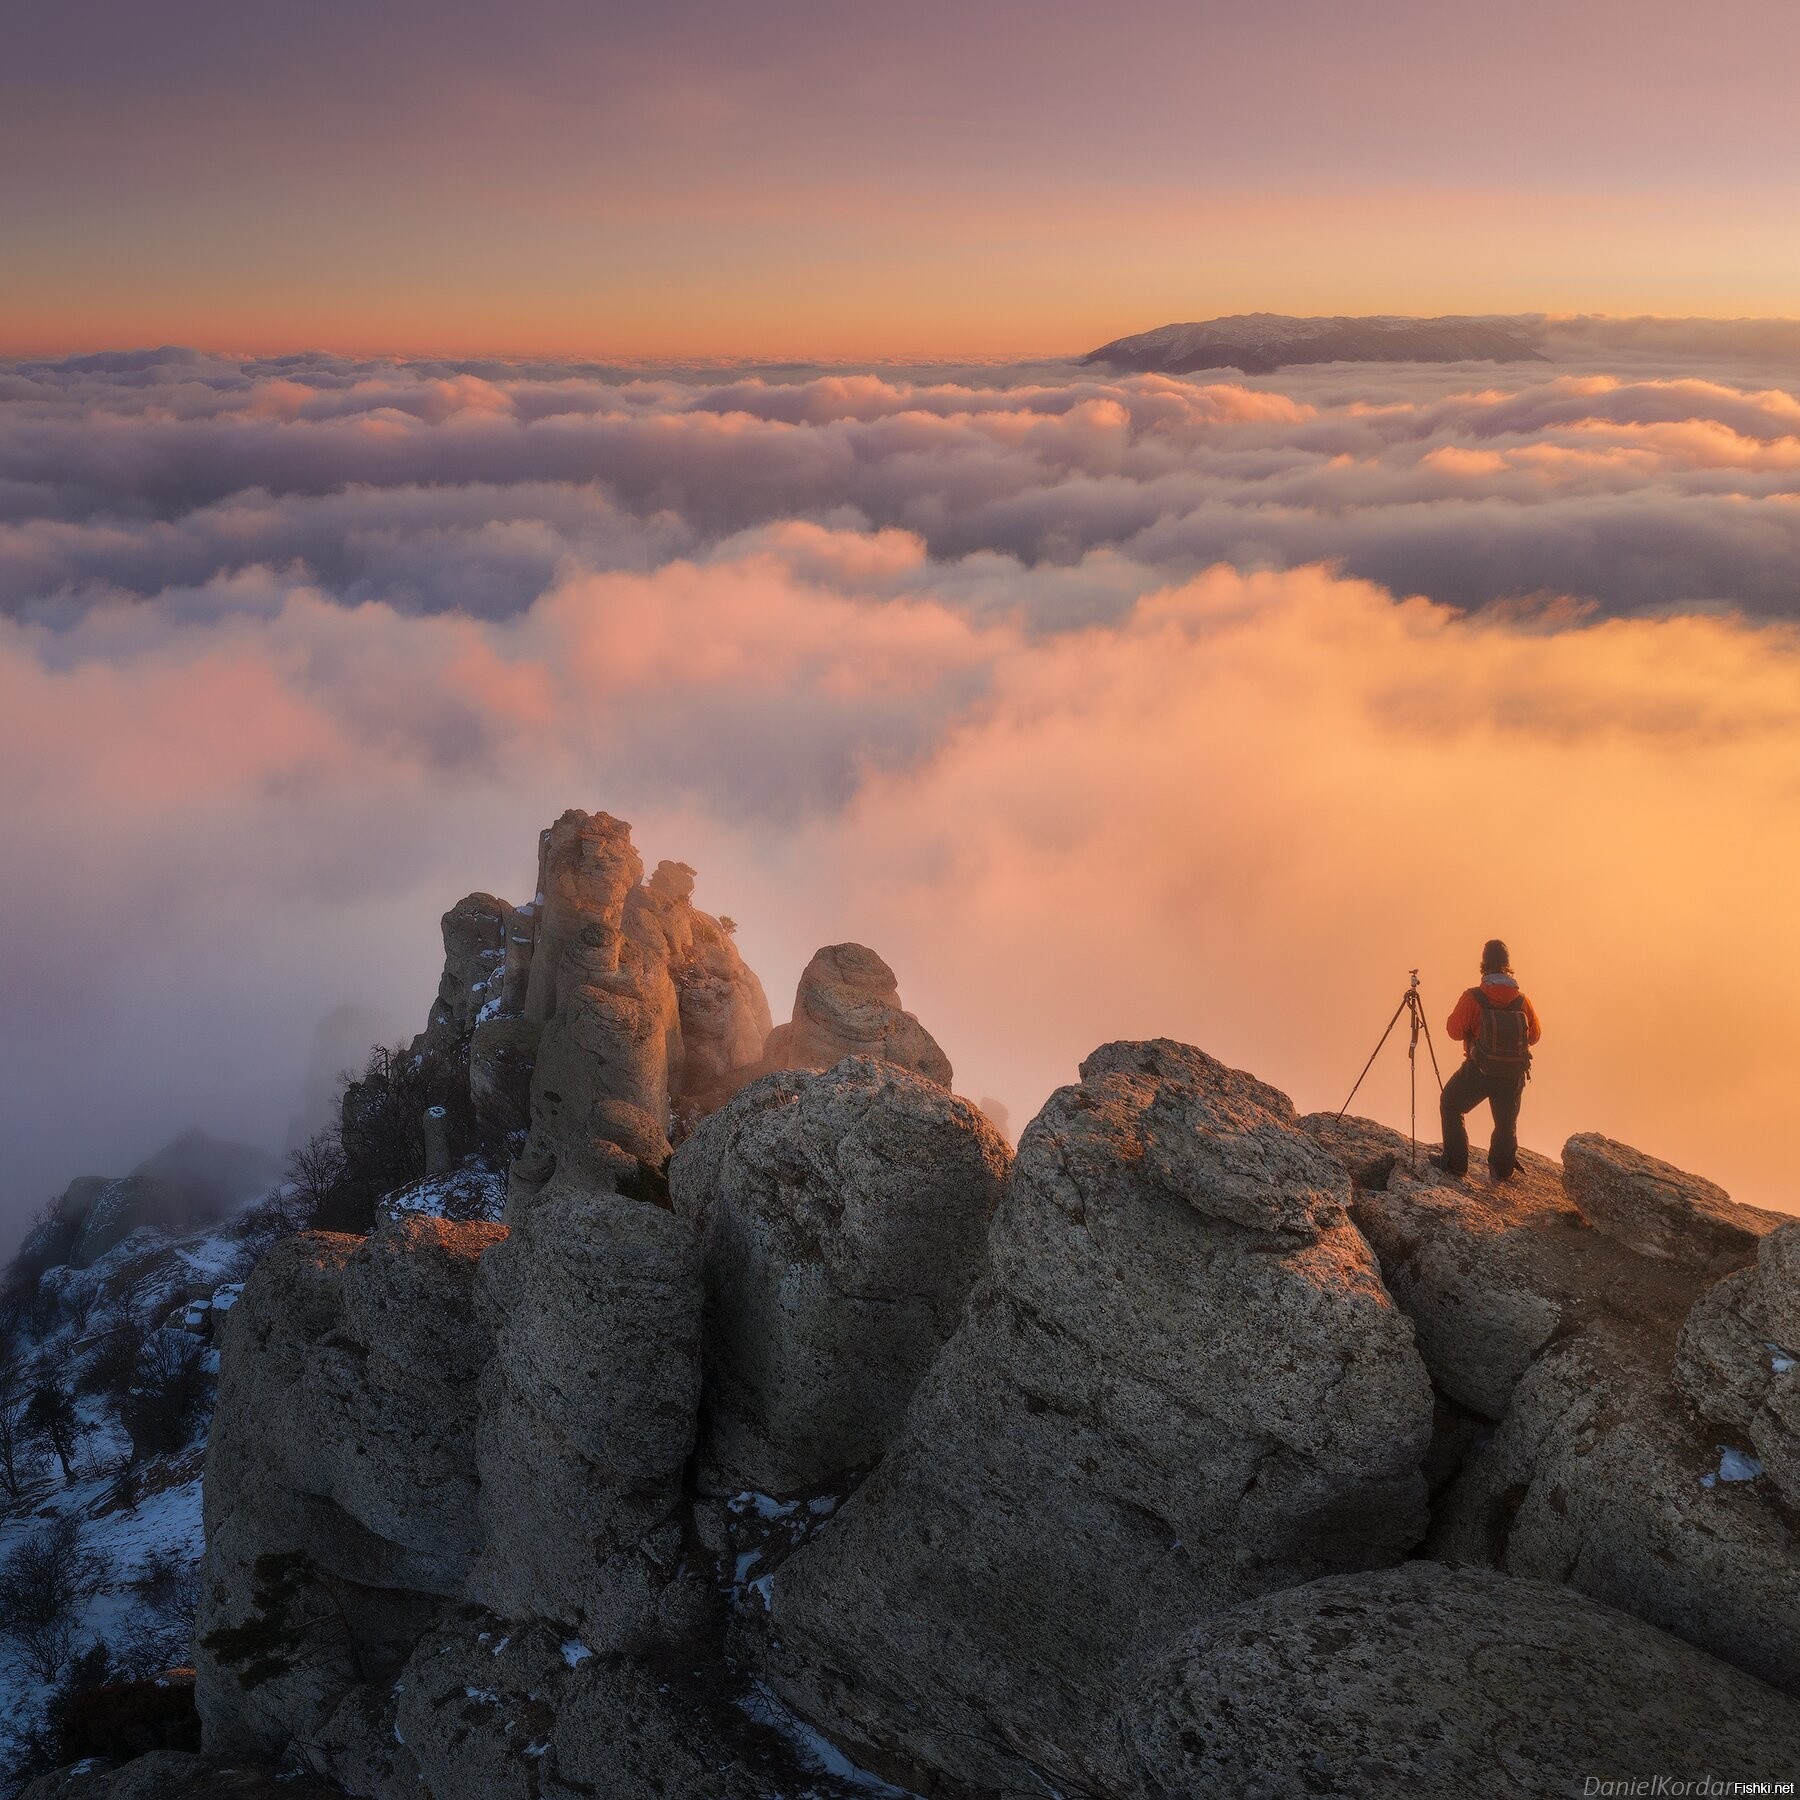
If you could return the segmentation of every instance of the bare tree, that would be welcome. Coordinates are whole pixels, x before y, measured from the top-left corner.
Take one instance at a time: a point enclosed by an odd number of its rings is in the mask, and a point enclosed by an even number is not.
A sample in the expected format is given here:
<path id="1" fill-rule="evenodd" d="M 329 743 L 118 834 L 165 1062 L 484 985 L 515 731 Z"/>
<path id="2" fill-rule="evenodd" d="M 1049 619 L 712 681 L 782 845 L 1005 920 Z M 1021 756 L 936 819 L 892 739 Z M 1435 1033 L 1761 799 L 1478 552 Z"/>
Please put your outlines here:
<path id="1" fill-rule="evenodd" d="M 183 1447 L 212 1385 L 205 1368 L 203 1345 L 185 1334 L 170 1329 L 149 1333 L 143 1344 L 129 1389 L 119 1402 L 119 1416 L 138 1455 L 153 1455 Z"/>
<path id="2" fill-rule="evenodd" d="M 9 1340 L 0 1341 L 0 1482 L 9 1498 L 15 1501 L 20 1498 L 22 1487 L 22 1468 L 26 1457 L 27 1437 L 22 1417 L 28 1394 L 24 1371 Z"/>
<path id="3" fill-rule="evenodd" d="M 51 1681 L 68 1661 L 74 1642 L 76 1609 L 93 1587 L 92 1564 L 82 1548 L 80 1521 L 72 1515 L 63 1515 L 25 1535 L 0 1563 L 0 1629 L 15 1641 L 28 1667 L 40 1680 Z"/>
<path id="4" fill-rule="evenodd" d="M 36 1378 L 23 1411 L 22 1422 L 27 1433 L 49 1443 L 62 1469 L 66 1485 L 72 1485 L 75 1479 L 72 1460 L 79 1439 L 88 1428 L 76 1410 L 72 1394 L 59 1374 L 43 1371 Z"/>

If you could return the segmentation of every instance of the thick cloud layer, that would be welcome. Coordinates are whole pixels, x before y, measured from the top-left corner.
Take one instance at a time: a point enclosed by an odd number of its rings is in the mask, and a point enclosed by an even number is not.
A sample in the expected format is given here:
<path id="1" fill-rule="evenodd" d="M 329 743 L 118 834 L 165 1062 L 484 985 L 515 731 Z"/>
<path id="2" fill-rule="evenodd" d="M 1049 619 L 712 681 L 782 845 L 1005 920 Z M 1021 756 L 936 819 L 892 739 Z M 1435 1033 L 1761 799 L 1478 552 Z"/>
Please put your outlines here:
<path id="1" fill-rule="evenodd" d="M 1441 1015 L 1484 936 L 1507 934 L 1550 1025 L 1526 1136 L 1552 1149 L 1568 1129 L 1609 1129 L 1784 1206 L 1800 971 L 1786 945 L 1800 760 L 1800 401 L 1739 369 L 1309 370 L 1258 382 L 1107 379 L 1065 370 L 763 374 L 235 362 L 165 351 L 0 369 L 0 898 L 16 932 L 0 1080 L 6 1147 L 0 1237 L 73 1173 L 124 1167 L 185 1124 L 277 1142 L 303 1099 L 321 1023 L 346 1006 L 363 1029 L 415 1030 L 434 984 L 436 915 L 469 888 L 522 891 L 537 825 L 572 804 L 630 817 L 647 853 L 696 863 L 702 902 L 733 915 L 780 1008 L 811 948 L 847 936 L 875 942 L 958 1063 L 960 1084 L 1026 1117 L 1094 1042 L 1127 1032 L 1187 1036 L 1321 1103 L 1337 1103 L 1416 963 Z M 1405 1123 L 1398 1057 L 1372 1104 Z"/>

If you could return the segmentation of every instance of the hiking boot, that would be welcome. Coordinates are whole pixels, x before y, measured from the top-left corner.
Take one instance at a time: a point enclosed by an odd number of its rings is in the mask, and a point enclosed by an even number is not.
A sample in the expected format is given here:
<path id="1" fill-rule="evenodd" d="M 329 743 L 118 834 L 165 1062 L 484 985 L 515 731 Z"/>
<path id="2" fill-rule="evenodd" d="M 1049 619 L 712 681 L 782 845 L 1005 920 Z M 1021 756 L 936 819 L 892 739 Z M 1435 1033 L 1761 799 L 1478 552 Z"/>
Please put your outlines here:
<path id="1" fill-rule="evenodd" d="M 1432 1153 L 1426 1160 L 1433 1167 L 1455 1178 L 1463 1178 L 1467 1173 L 1467 1165 L 1457 1166 L 1449 1163 L 1441 1153 Z"/>

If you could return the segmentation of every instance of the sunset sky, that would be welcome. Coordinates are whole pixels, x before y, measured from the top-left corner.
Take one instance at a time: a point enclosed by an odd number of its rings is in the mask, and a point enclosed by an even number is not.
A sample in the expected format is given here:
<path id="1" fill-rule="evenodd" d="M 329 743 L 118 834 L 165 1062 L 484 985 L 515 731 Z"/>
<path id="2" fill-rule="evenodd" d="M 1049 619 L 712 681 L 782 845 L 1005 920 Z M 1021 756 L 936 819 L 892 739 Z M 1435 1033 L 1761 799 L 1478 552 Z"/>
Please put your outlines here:
<path id="1" fill-rule="evenodd" d="M 722 0 L 600 5 L 577 0 L 303 0 L 277 9 L 211 0 L 70 0 L 13 11 L 0 61 L 0 353 L 29 354 L 172 341 L 228 349 L 562 354 L 622 358 L 1060 355 L 1156 322 L 1238 311 L 1570 311 L 1771 315 L 1798 309 L 1800 176 L 1791 124 L 1800 14 L 1780 0 L 1600 0 L 1455 8 L 1420 0 L 1275 0 L 1260 6 L 1151 0 L 1107 8 L 1064 0 L 745 6 Z"/>

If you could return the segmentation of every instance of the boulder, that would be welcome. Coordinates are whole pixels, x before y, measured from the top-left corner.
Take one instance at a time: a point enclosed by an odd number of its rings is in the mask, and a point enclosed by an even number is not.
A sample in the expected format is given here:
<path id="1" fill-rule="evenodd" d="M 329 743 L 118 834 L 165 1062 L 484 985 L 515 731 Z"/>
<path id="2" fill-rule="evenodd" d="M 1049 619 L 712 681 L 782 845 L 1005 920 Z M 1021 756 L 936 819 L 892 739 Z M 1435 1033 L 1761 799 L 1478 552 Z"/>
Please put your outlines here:
<path id="1" fill-rule="evenodd" d="M 947 1088 L 952 1082 L 952 1067 L 935 1041 L 914 1016 L 901 1007 L 894 971 L 872 950 L 858 944 L 840 944 L 819 949 L 799 979 L 791 1022 L 771 1031 L 763 1051 L 763 1069 L 827 1069 L 848 1056 L 867 1056 L 909 1068 Z"/>
<path id="2" fill-rule="evenodd" d="M 1782 1225 L 1759 1241 L 1756 1264 L 1719 1280 L 1696 1304 L 1682 1327 L 1674 1370 L 1677 1385 L 1706 1418 L 1746 1441 L 1789 1506 L 1800 1510 L 1800 1219 Z"/>
<path id="3" fill-rule="evenodd" d="M 280 1242 L 265 1255 L 218 1326 L 221 1355 L 218 1397 L 208 1445 L 204 1499 L 207 1547 L 202 1576 L 196 1694 L 210 1749 L 275 1752 L 306 1725 L 324 1699 L 404 1653 L 441 1600 L 459 1592 L 481 1544 L 474 1474 L 476 1378 L 491 1355 L 489 1340 L 472 1307 L 476 1265 L 505 1234 L 500 1227 L 410 1216 L 386 1221 L 367 1239 L 309 1233 Z M 344 1633 L 312 1633 L 287 1676 L 247 1690 L 203 1642 L 212 1631 L 240 1624 L 260 1608 L 258 1558 L 297 1552 L 307 1559 L 307 1582 L 345 1615 Z"/>
<path id="4" fill-rule="evenodd" d="M 1249 1602 L 1202 1624 L 1163 1660 L 1128 1707 L 1121 1725 L 1134 1800 L 1181 1800 L 1213 1794 L 1260 1800 L 1315 1793 L 1345 1800 L 1388 1800 L 1388 1796 L 1583 1795 L 1588 1777 L 1625 1781 L 1704 1773 L 1723 1780 L 1780 1777 L 1800 1767 L 1800 1706 L 1751 1677 L 1634 1618 L 1550 1583 L 1416 1561 L 1397 1569 L 1330 1577 Z"/>
<path id="5" fill-rule="evenodd" d="M 1410 1162 L 1406 1137 L 1370 1121 L 1320 1114 L 1301 1119 L 1301 1127 L 1335 1157 L 1354 1182 L 1351 1216 L 1378 1256 L 1385 1284 L 1414 1324 L 1419 1350 L 1441 1394 L 1489 1420 L 1499 1420 L 1518 1381 L 1547 1344 L 1606 1314 L 1672 1333 L 1699 1291 L 1699 1278 L 1680 1267 L 1649 1261 L 1589 1227 L 1565 1194 L 1559 1165 L 1527 1150 L 1513 1178 L 1497 1182 L 1481 1168 L 1454 1178 L 1431 1166 L 1425 1145 Z"/>
<path id="6" fill-rule="evenodd" d="M 671 1213 L 644 1201 L 559 1183 L 527 1208 L 511 1209 L 512 1233 L 480 1266 L 479 1304 L 494 1337 L 494 1356 L 480 1379 L 480 1417 L 471 1459 L 478 1471 L 487 1545 L 467 1584 L 469 1595 L 509 1617 L 548 1616 L 579 1624 L 595 1649 L 632 1649 L 682 1633 L 686 1605 L 679 1510 L 684 1468 L 695 1444 L 700 1385 L 701 1283 L 698 1251 L 691 1230 Z"/>
<path id="7" fill-rule="evenodd" d="M 1569 1198 L 1592 1227 L 1645 1256 L 1717 1275 L 1753 1258 L 1760 1239 L 1782 1222 L 1781 1216 L 1732 1202 L 1722 1187 L 1594 1132 L 1570 1137 L 1563 1152 L 1564 1179 Z"/>
<path id="8" fill-rule="evenodd" d="M 676 1153 L 669 1177 L 675 1211 L 695 1224 L 701 1237 L 707 1300 L 701 1466 L 703 1483 L 724 1494 L 749 1489 L 774 1495 L 808 1491 L 875 1464 L 895 1432 L 913 1391 L 952 1330 L 985 1259 L 985 1240 L 1011 1158 L 1005 1143 L 976 1107 L 911 1071 L 863 1058 L 845 1060 L 826 1074 L 782 1073 L 756 1081 L 701 1124 Z"/>
<path id="9" fill-rule="evenodd" d="M 1299 1129 L 1286 1097 L 1186 1046 L 1161 1042 L 1107 1045 L 1083 1063 L 1081 1084 L 1060 1090 L 1026 1131 L 990 1239 L 991 1268 L 916 1395 L 889 1453 L 826 1530 L 774 1572 L 762 1661 L 776 1692 L 873 1768 L 915 1786 L 948 1778 L 979 1789 L 1118 1789 L 1117 1746 L 1102 1729 L 1146 1666 L 1196 1622 L 1269 1590 L 1402 1559 L 1426 1529 L 1423 1458 L 1433 1426 L 1431 1385 L 1369 1251 L 1347 1217 L 1348 1180 Z"/>
<path id="10" fill-rule="evenodd" d="M 1800 1692 L 1800 1544 L 1767 1479 L 1719 1479 L 1732 1440 L 1693 1415 L 1668 1377 L 1669 1336 L 1608 1317 L 1548 1347 L 1520 1380 L 1502 1423 L 1468 1459 L 1438 1506 L 1427 1553 L 1442 1560 L 1491 1566 L 1510 1574 L 1559 1581 L 1661 1627 L 1790 1693 Z"/>
<path id="11" fill-rule="evenodd" d="M 358 1690 L 316 1739 L 319 1764 L 351 1794 L 375 1800 L 411 1800 L 425 1792 L 440 1800 L 643 1800 L 768 1800 L 799 1789 L 769 1780 L 746 1759 L 754 1738 L 745 1718 L 697 1688 L 687 1675 L 596 1652 L 584 1641 L 542 1623 L 507 1621 L 467 1609 L 424 1637 L 392 1690 Z"/>

